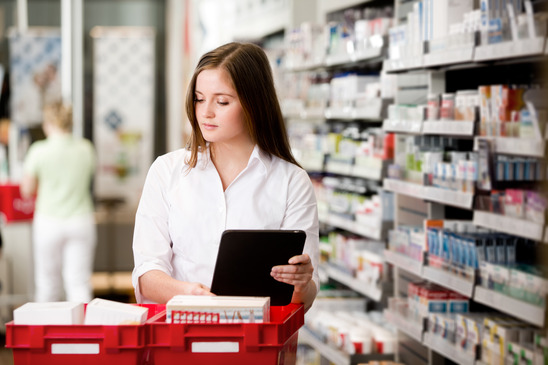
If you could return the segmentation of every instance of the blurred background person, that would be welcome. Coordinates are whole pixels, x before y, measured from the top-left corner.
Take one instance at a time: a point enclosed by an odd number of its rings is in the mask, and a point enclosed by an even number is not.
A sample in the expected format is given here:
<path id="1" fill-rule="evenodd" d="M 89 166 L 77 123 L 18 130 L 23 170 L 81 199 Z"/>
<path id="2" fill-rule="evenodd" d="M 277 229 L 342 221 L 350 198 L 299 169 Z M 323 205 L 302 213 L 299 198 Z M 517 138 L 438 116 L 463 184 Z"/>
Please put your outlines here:
<path id="1" fill-rule="evenodd" d="M 92 298 L 91 278 L 96 244 L 96 230 L 91 185 L 96 165 L 96 154 L 92 143 L 86 139 L 74 137 L 71 132 L 72 126 L 72 109 L 59 101 L 45 106 L 44 111 L 43 128 L 46 139 L 34 142 L 30 147 L 25 157 L 21 187 L 21 194 L 25 199 L 36 195 L 36 204 L 33 225 L 33 240 L 35 279 L 35 301 L 46 302 L 64 300 L 82 302 L 89 302 Z"/>

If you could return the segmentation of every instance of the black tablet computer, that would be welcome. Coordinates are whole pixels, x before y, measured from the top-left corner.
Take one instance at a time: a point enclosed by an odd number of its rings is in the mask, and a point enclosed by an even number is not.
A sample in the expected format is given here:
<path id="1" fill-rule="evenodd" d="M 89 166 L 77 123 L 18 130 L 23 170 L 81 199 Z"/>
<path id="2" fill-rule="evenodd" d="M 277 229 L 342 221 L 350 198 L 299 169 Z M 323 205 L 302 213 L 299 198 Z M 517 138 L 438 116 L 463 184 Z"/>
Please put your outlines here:
<path id="1" fill-rule="evenodd" d="M 306 237 L 306 232 L 299 230 L 225 230 L 222 235 L 211 287 L 211 292 L 217 295 L 246 296 L 269 296 L 273 306 L 284 306 L 291 302 L 293 286 L 288 284 L 277 281 L 270 275 L 272 267 L 279 265 L 286 265 L 291 257 L 302 254 Z"/>

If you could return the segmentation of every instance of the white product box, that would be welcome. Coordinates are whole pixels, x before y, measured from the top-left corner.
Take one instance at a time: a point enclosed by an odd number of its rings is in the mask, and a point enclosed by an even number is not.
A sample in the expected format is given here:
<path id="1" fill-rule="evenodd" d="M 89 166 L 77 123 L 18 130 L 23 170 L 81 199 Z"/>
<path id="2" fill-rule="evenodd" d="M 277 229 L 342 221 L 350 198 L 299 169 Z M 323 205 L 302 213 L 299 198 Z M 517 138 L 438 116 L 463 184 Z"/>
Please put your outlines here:
<path id="1" fill-rule="evenodd" d="M 270 322 L 270 297 L 225 296 L 204 296 L 176 295 L 166 305 L 166 322 L 171 323 L 257 323 Z"/>
<path id="2" fill-rule="evenodd" d="M 432 27 L 432 34 L 430 39 L 444 38 L 448 35 L 450 26 L 455 23 L 462 23 L 464 20 L 464 14 L 474 10 L 474 0 L 462 0 L 458 1 L 450 0 L 436 0 L 430 2 L 430 6 L 429 11 L 431 11 Z"/>
<path id="3" fill-rule="evenodd" d="M 45 303 L 29 302 L 14 310 L 14 324 L 19 325 L 78 325 L 84 323 L 84 304 L 77 302 L 49 302 Z"/>
<path id="4" fill-rule="evenodd" d="M 89 302 L 87 306 L 84 324 L 89 325 L 111 325 L 134 324 L 141 324 L 146 321 L 148 313 L 148 308 L 144 307 L 97 298 L 96 298 Z"/>

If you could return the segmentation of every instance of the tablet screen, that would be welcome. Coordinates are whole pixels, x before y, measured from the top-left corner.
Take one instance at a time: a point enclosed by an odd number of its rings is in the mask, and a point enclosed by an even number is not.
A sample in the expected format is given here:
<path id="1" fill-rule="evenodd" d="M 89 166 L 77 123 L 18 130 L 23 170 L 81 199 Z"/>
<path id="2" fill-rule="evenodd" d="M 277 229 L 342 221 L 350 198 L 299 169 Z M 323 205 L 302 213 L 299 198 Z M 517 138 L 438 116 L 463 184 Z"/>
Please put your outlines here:
<path id="1" fill-rule="evenodd" d="M 221 295 L 244 296 L 270 296 L 272 306 L 281 306 L 290 304 L 294 286 L 279 282 L 272 278 L 270 274 L 273 266 L 286 265 L 291 257 L 302 254 L 306 237 L 306 232 L 299 230 L 225 230 L 222 235 L 211 287 L 212 294 Z"/>

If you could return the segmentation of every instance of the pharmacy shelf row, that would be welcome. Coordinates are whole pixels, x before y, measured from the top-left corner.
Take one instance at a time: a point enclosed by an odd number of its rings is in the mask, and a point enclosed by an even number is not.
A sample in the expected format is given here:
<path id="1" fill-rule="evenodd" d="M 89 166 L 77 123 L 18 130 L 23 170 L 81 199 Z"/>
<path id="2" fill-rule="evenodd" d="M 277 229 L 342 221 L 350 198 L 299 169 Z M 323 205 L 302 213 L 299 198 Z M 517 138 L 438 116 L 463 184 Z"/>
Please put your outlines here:
<path id="1" fill-rule="evenodd" d="M 475 122 L 459 121 L 433 121 L 411 120 L 393 120 L 387 119 L 383 121 L 383 130 L 387 132 L 423 135 L 439 135 L 459 137 L 473 137 L 475 128 Z M 481 139 L 486 139 L 491 141 L 495 153 L 535 157 L 545 157 L 546 141 L 540 138 L 493 137 L 475 136 L 474 139 L 474 149 L 477 149 L 477 141 Z"/>
<path id="2" fill-rule="evenodd" d="M 474 136 L 475 130 L 475 122 L 469 121 L 443 120 L 432 121 L 412 120 L 401 120 L 385 119 L 382 126 L 383 130 L 387 132 L 412 134 L 435 135 L 457 136 L 464 137 L 470 137 Z"/>
<path id="3" fill-rule="evenodd" d="M 393 99 L 371 98 L 367 100 L 368 105 L 361 107 L 329 108 L 319 108 L 321 107 L 309 108 L 305 107 L 297 100 L 292 107 L 288 106 L 284 107 L 284 117 L 289 120 L 327 120 L 350 121 L 360 120 L 364 121 L 368 121 L 372 123 L 381 123 L 386 112 L 387 106 L 393 103 Z"/>
<path id="4" fill-rule="evenodd" d="M 475 67 L 477 63 L 484 62 L 501 61 L 508 62 L 509 59 L 515 59 L 546 55 L 545 45 L 546 41 L 546 37 L 537 37 L 515 41 L 510 41 L 486 45 L 474 45 L 474 43 L 463 44 L 462 47 L 449 48 L 435 53 L 427 54 L 411 59 L 388 59 L 384 61 L 383 65 L 385 72 L 403 72 L 412 70 L 455 66 L 464 67 L 468 66 Z"/>
<path id="5" fill-rule="evenodd" d="M 485 288 L 475 284 L 475 278 L 464 278 L 447 272 L 440 269 L 430 267 L 418 261 L 389 250 L 385 250 L 384 255 L 386 262 L 415 275 L 429 281 L 445 287 L 468 297 L 479 303 L 481 303 L 499 311 L 513 316 L 533 325 L 541 327 L 545 325 L 545 308 L 540 307 L 511 297 L 496 291 Z"/>
<path id="6" fill-rule="evenodd" d="M 339 67 L 340 66 L 349 67 L 353 64 L 358 64 L 364 62 L 368 62 L 376 60 L 380 58 L 385 59 L 387 52 L 387 47 L 383 45 L 387 43 L 386 37 L 379 36 L 378 43 L 380 47 L 373 47 L 352 53 L 348 53 L 335 55 L 327 55 L 324 60 L 316 60 L 293 67 L 289 67 L 284 71 L 291 72 L 299 72 L 318 71 L 327 68 Z"/>
<path id="7" fill-rule="evenodd" d="M 434 187 L 421 185 L 405 181 L 388 178 L 384 179 L 383 186 L 385 190 L 413 197 L 424 200 L 465 209 L 473 209 L 474 194 L 465 192 L 455 191 Z M 474 211 L 473 223 L 478 226 L 538 241 L 546 240 L 545 228 L 544 224 L 510 216 L 475 210 Z"/>
<path id="8" fill-rule="evenodd" d="M 325 343 L 316 336 L 311 330 L 306 327 L 302 327 L 299 331 L 299 343 L 308 345 L 312 347 L 317 351 L 325 358 L 335 365 L 351 365 L 369 362 L 370 361 L 382 361 L 393 360 L 394 355 L 390 354 L 357 354 L 351 355 L 340 350 L 330 345 Z"/>
<path id="9" fill-rule="evenodd" d="M 320 151 L 306 151 L 298 152 L 294 151 L 298 161 L 304 169 L 310 172 L 321 172 L 352 177 L 362 178 L 370 180 L 381 181 L 386 174 L 387 167 L 392 161 L 373 157 L 357 156 L 354 158 L 340 158 L 328 155 Z"/>
<path id="10" fill-rule="evenodd" d="M 474 194 L 470 192 L 455 191 L 431 186 L 418 185 L 420 184 L 389 178 L 385 178 L 383 181 L 383 187 L 385 190 L 400 194 L 411 196 L 420 199 L 453 206 L 464 209 L 473 209 Z"/>
<path id="11" fill-rule="evenodd" d="M 385 318 L 395 326 L 402 332 L 431 349 L 439 353 L 443 356 L 458 364 L 465 365 L 475 364 L 475 360 L 474 356 L 468 354 L 463 351 L 459 351 L 455 346 L 439 337 L 434 336 L 424 330 L 424 323 L 402 317 L 402 316 L 389 310 L 384 311 Z"/>
<path id="12" fill-rule="evenodd" d="M 402 332 L 439 354 L 455 363 L 462 365 L 487 365 L 480 360 L 477 360 L 474 355 L 461 349 L 438 335 L 432 334 L 428 332 L 424 331 L 424 324 L 411 320 L 389 310 L 385 310 L 384 313 L 385 318 Z"/>
<path id="13" fill-rule="evenodd" d="M 364 218 L 357 221 L 352 221 L 330 213 L 320 215 L 320 222 L 358 235 L 364 237 L 379 241 L 384 241 L 387 236 L 388 229 L 392 227 L 392 222 L 386 221 L 379 221 L 379 219 L 373 218 Z"/>

